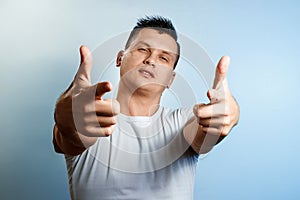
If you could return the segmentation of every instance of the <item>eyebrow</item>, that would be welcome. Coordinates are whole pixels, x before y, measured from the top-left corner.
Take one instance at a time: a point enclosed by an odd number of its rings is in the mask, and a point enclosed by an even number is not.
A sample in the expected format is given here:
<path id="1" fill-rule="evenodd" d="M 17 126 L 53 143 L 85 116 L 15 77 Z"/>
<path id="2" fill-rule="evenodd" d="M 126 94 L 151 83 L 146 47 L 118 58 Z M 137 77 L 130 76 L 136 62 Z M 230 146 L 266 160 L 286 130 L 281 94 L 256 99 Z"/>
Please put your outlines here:
<path id="1" fill-rule="evenodd" d="M 172 56 L 171 57 L 174 55 L 176 58 L 177 53 L 173 53 L 162 49 L 159 49 L 163 52 L 162 53 Z M 140 45 L 138 44 L 142 44 L 146 46 L 151 48 L 151 46 L 147 43 L 143 41 L 138 41 L 140 42 L 137 42 L 135 46 Z"/>
<path id="2" fill-rule="evenodd" d="M 136 46 L 140 44 L 146 45 L 147 47 L 151 47 L 148 43 L 141 41 L 138 42 L 134 45 Z"/>

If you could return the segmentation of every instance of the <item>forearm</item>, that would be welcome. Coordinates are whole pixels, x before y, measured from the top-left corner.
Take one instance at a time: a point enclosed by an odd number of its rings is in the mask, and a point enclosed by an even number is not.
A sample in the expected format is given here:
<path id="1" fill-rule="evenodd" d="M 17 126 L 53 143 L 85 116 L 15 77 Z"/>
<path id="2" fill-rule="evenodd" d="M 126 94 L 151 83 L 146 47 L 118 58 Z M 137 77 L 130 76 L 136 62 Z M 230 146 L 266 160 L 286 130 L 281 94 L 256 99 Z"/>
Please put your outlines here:
<path id="1" fill-rule="evenodd" d="M 77 155 L 83 152 L 85 149 L 84 145 L 75 137 L 73 139 L 65 137 L 63 133 L 59 131 L 59 130 L 56 125 L 54 125 L 53 132 L 53 142 L 54 148 L 57 153 L 61 153 L 71 155 Z"/>
<path id="2" fill-rule="evenodd" d="M 53 142 L 54 148 L 57 153 L 61 153 L 71 155 L 78 155 L 85 151 L 88 147 L 92 145 L 96 142 L 97 138 L 87 137 L 74 132 L 63 133 L 58 129 L 57 125 L 54 125 L 53 132 Z"/>
<path id="3" fill-rule="evenodd" d="M 204 131 L 202 126 L 198 124 L 197 119 L 194 119 L 187 123 L 187 124 L 184 129 L 184 136 L 186 140 L 197 154 L 204 154 L 209 152 L 212 148 L 222 140 L 226 136 L 221 135 L 214 131 L 208 130 L 210 131 Z"/>
<path id="4" fill-rule="evenodd" d="M 213 147 L 221 141 L 224 137 L 217 134 L 206 132 L 205 133 L 202 129 L 202 126 L 198 126 L 198 129 L 197 134 L 191 145 L 194 150 L 195 151 L 200 154 L 204 154 L 209 152 Z"/>

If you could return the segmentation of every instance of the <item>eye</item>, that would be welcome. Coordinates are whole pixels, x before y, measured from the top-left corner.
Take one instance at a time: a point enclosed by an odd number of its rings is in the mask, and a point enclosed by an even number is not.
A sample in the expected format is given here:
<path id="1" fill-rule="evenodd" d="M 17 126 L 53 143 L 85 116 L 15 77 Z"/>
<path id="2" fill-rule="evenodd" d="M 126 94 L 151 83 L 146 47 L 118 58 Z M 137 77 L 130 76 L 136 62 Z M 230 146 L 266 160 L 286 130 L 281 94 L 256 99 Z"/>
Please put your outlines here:
<path id="1" fill-rule="evenodd" d="M 138 51 L 143 52 L 147 52 L 147 49 L 143 48 L 138 48 Z"/>
<path id="2" fill-rule="evenodd" d="M 161 59 L 166 62 L 168 62 L 169 61 L 167 57 L 165 56 L 161 56 Z"/>

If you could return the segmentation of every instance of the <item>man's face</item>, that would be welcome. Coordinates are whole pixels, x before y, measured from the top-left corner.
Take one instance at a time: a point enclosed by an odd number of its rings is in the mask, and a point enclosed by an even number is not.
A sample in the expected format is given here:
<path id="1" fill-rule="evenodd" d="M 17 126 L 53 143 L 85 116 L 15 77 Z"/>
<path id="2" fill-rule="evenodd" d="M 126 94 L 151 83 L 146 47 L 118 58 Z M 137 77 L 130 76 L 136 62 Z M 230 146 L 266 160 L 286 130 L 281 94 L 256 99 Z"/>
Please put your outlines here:
<path id="1" fill-rule="evenodd" d="M 135 90 L 139 88 L 150 89 L 154 92 L 163 92 L 164 89 L 171 84 L 175 74 L 173 71 L 174 64 L 177 58 L 177 45 L 175 40 L 169 35 L 150 28 L 142 28 L 138 33 L 133 40 L 130 45 L 119 58 L 120 73 L 121 79 L 127 86 Z M 118 66 L 118 60 L 117 63 Z"/>

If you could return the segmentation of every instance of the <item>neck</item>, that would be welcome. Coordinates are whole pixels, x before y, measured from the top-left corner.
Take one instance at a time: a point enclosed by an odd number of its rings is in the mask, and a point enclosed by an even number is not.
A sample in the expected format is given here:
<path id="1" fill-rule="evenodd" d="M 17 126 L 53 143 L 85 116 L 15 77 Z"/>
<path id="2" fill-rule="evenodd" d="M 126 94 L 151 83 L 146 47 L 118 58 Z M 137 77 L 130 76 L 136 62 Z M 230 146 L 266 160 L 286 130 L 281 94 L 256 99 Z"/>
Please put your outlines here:
<path id="1" fill-rule="evenodd" d="M 120 112 L 125 115 L 132 116 L 151 116 L 158 110 L 161 96 L 161 93 L 157 93 L 150 90 L 144 89 L 137 89 L 136 91 L 132 92 L 129 91 L 124 89 L 122 85 L 120 83 L 118 92 L 117 99 L 120 104 Z"/>

